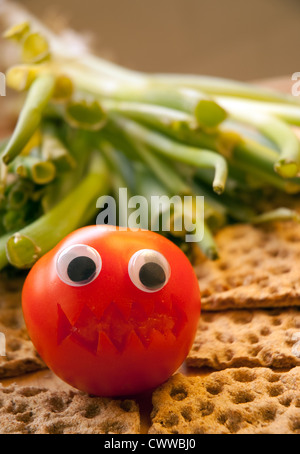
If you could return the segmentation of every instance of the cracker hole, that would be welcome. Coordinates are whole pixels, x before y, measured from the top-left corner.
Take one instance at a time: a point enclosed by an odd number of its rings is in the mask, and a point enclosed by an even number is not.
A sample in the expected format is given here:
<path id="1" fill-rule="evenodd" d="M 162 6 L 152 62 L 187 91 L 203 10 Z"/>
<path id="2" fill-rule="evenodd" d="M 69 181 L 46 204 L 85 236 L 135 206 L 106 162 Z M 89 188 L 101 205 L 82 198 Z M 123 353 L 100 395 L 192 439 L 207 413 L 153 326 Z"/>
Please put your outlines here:
<path id="1" fill-rule="evenodd" d="M 179 421 L 179 417 L 178 415 L 174 413 L 170 413 L 165 419 L 165 420 L 161 422 L 161 425 L 169 428 L 178 425 Z"/>
<path id="2" fill-rule="evenodd" d="M 260 414 L 263 420 L 267 422 L 271 422 L 271 421 L 275 420 L 276 414 L 276 410 L 277 412 L 276 406 L 272 405 L 268 405 L 260 407 Z"/>
<path id="3" fill-rule="evenodd" d="M 269 386 L 268 393 L 271 398 L 272 397 L 276 397 L 282 394 L 284 391 L 283 387 L 279 384 L 275 385 L 274 385 L 270 387 Z"/>
<path id="4" fill-rule="evenodd" d="M 230 349 L 226 349 L 225 353 L 225 357 L 227 361 L 229 361 L 234 357 L 235 353 L 234 351 Z"/>
<path id="5" fill-rule="evenodd" d="M 295 407 L 299 408 L 300 406 L 300 397 L 296 397 L 296 400 L 295 398 L 294 403 Z"/>
<path id="6" fill-rule="evenodd" d="M 190 422 L 193 418 L 193 412 L 192 407 L 188 406 L 186 406 L 181 410 L 181 414 L 185 421 Z"/>
<path id="7" fill-rule="evenodd" d="M 228 269 L 229 268 L 229 264 L 226 262 L 220 262 L 219 265 L 219 269 L 223 271 Z"/>
<path id="8" fill-rule="evenodd" d="M 216 382 L 207 383 L 206 386 L 206 388 L 207 392 L 213 395 L 216 395 L 221 393 L 223 389 L 223 384 L 219 382 L 216 381 Z"/>
<path id="9" fill-rule="evenodd" d="M 236 393 L 233 397 L 232 401 L 237 404 L 241 404 L 248 403 L 254 401 L 255 397 L 255 395 L 249 391 L 245 390 L 244 391 L 240 391 Z"/>
<path id="10" fill-rule="evenodd" d="M 4 394 L 10 394 L 14 392 L 14 389 L 12 388 L 4 388 L 0 391 Z"/>
<path id="11" fill-rule="evenodd" d="M 33 418 L 32 413 L 33 412 L 29 411 L 22 414 L 17 415 L 16 418 L 17 421 L 22 422 L 26 424 L 32 422 Z"/>
<path id="12" fill-rule="evenodd" d="M 170 395 L 172 399 L 177 401 L 181 401 L 187 398 L 188 394 L 188 392 L 184 386 L 178 386 L 171 389 Z"/>
<path id="13" fill-rule="evenodd" d="M 90 403 L 85 409 L 83 413 L 83 416 L 88 419 L 92 419 L 99 415 L 101 410 L 100 409 L 99 405 L 95 402 L 96 403 Z"/>
<path id="14" fill-rule="evenodd" d="M 279 403 L 285 407 L 289 407 L 290 406 L 293 399 L 293 397 L 288 395 L 284 396 L 283 396 L 278 399 Z"/>
<path id="15" fill-rule="evenodd" d="M 216 339 L 221 342 L 224 343 L 232 343 L 234 342 L 234 338 L 231 334 L 223 332 L 217 332 L 215 335 Z"/>
<path id="16" fill-rule="evenodd" d="M 24 397 L 33 397 L 37 395 L 46 391 L 46 389 L 40 388 L 27 387 L 23 387 L 18 391 L 18 395 L 19 394 Z"/>
<path id="17" fill-rule="evenodd" d="M 256 379 L 256 375 L 253 371 L 245 369 L 241 369 L 233 372 L 233 376 L 234 380 L 239 382 L 246 383 L 254 381 Z"/>
<path id="18" fill-rule="evenodd" d="M 67 426 L 66 425 L 63 421 L 57 421 L 53 423 L 46 426 L 45 429 L 46 433 L 56 435 L 64 434 L 64 430 Z"/>
<path id="19" fill-rule="evenodd" d="M 267 336 L 271 334 L 271 331 L 269 327 L 267 326 L 263 327 L 260 331 L 260 334 L 263 336 Z"/>
<path id="20" fill-rule="evenodd" d="M 13 401 L 9 403 L 10 404 L 6 407 L 6 411 L 9 413 L 16 415 L 20 413 L 25 413 L 28 408 L 28 407 L 27 403 L 23 402 L 17 402 Z"/>
<path id="21" fill-rule="evenodd" d="M 289 425 L 292 431 L 300 431 L 300 415 L 298 418 L 298 416 L 296 417 L 291 417 L 289 423 Z"/>
<path id="22" fill-rule="evenodd" d="M 68 404 L 59 396 L 53 396 L 47 399 L 47 405 L 50 411 L 54 413 L 58 413 L 62 412 L 67 408 Z"/>
<path id="23" fill-rule="evenodd" d="M 128 413 L 134 411 L 134 403 L 132 401 L 128 400 L 125 400 L 120 403 L 120 408 L 124 411 Z"/>
<path id="24" fill-rule="evenodd" d="M 270 383 L 274 383 L 279 381 L 281 377 L 281 374 L 271 373 L 268 377 L 267 379 Z"/>
<path id="25" fill-rule="evenodd" d="M 272 321 L 272 325 L 275 326 L 280 326 L 282 324 L 282 320 L 278 317 L 279 318 L 274 318 Z"/>
<path id="26" fill-rule="evenodd" d="M 253 318 L 253 314 L 250 312 L 245 312 L 241 311 L 240 313 L 237 313 L 232 316 L 232 319 L 235 324 L 247 324 L 251 322 Z"/>
<path id="27" fill-rule="evenodd" d="M 256 357 L 259 354 L 263 347 L 260 345 L 255 346 L 250 348 L 248 348 L 248 352 L 252 357 Z"/>
<path id="28" fill-rule="evenodd" d="M 11 339 L 7 346 L 8 348 L 11 352 L 15 352 L 21 349 L 22 345 L 20 341 L 16 339 Z"/>
<path id="29" fill-rule="evenodd" d="M 231 433 L 236 433 L 239 431 L 242 420 L 242 417 L 240 413 L 236 411 L 230 410 L 226 412 L 221 413 L 218 417 L 218 422 L 226 426 Z"/>
<path id="30" fill-rule="evenodd" d="M 300 242 L 300 236 L 296 234 L 292 234 L 287 237 L 287 241 L 293 243 Z"/>
<path id="31" fill-rule="evenodd" d="M 265 252 L 267 252 L 269 256 L 274 258 L 278 256 L 280 252 L 278 248 L 273 248 L 275 249 L 270 249 Z"/>
<path id="32" fill-rule="evenodd" d="M 199 400 L 197 404 L 196 409 L 201 415 L 202 417 L 207 416 L 208 416 L 213 413 L 215 406 L 212 401 L 206 400 Z"/>
<path id="33" fill-rule="evenodd" d="M 213 322 L 215 317 L 215 314 L 207 313 L 203 313 L 201 318 L 204 322 L 209 323 Z"/>
<path id="34" fill-rule="evenodd" d="M 259 339 L 257 335 L 253 333 L 249 333 L 247 336 L 248 342 L 252 344 L 258 343 L 259 341 Z"/>

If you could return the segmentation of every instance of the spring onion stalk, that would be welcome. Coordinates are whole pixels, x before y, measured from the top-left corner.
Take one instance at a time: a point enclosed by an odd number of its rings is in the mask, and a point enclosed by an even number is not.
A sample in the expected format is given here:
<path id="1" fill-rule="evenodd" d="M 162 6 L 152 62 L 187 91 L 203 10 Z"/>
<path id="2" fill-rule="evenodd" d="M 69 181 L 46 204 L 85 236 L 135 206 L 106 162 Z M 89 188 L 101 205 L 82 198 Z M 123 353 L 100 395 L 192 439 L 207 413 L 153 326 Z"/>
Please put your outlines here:
<path id="1" fill-rule="evenodd" d="M 7 203 L 9 208 L 13 210 L 17 210 L 21 209 L 25 206 L 29 199 L 32 195 L 34 188 L 33 184 L 29 180 L 18 179 L 10 188 L 7 197 Z"/>
<path id="2" fill-rule="evenodd" d="M 47 40 L 44 36 L 37 32 L 32 33 L 28 32 L 21 41 L 22 49 L 22 59 L 24 63 L 39 63 L 46 59 L 50 56 L 50 52 L 49 45 Z"/>
<path id="3" fill-rule="evenodd" d="M 66 145 L 70 154 L 76 163 L 75 168 L 69 171 L 59 173 L 53 183 L 49 184 L 45 187 L 41 202 L 44 213 L 48 212 L 72 191 L 78 184 L 84 176 L 87 170 L 91 156 L 91 149 L 86 131 L 78 131 L 76 134 L 67 127 L 65 133 L 66 135 Z M 59 128 L 60 132 L 66 128 Z M 82 152 L 83 148 L 86 152 Z"/>
<path id="4" fill-rule="evenodd" d="M 238 109 L 248 111 L 252 113 L 258 112 L 274 116 L 279 118 L 291 125 L 300 126 L 300 106 L 298 101 L 297 105 L 293 105 L 281 103 L 264 102 L 245 99 L 237 99 L 229 97 L 223 96 L 216 96 L 217 102 L 225 108 L 223 109 Z"/>
<path id="5" fill-rule="evenodd" d="M 101 100 L 101 104 L 105 111 L 112 113 L 116 113 L 139 122 L 139 121 L 167 133 L 173 124 L 184 123 L 191 126 L 195 123 L 192 115 L 182 111 L 172 109 L 168 107 L 143 103 L 123 101 L 118 101 L 109 99 Z"/>
<path id="6" fill-rule="evenodd" d="M 224 155 L 224 157 L 234 157 L 235 160 L 244 162 L 245 160 L 254 166 L 264 170 L 274 186 L 287 187 L 291 186 L 291 192 L 297 192 L 297 187 L 295 184 L 285 183 L 275 175 L 273 171 L 278 155 L 275 151 L 263 146 L 255 141 L 243 138 L 229 127 L 222 125 L 222 129 L 209 134 L 200 129 L 194 128 L 192 116 L 169 108 L 165 108 L 143 104 L 108 101 L 103 103 L 104 108 L 111 113 L 119 113 L 157 130 L 184 143 L 197 147 L 210 149 Z"/>
<path id="7" fill-rule="evenodd" d="M 142 143 L 135 141 L 137 142 L 132 142 L 134 150 L 148 168 L 157 178 L 165 187 L 171 193 L 183 195 L 190 194 L 191 190 L 187 183 L 183 181 L 183 180 L 175 169 L 160 156 L 152 152 L 147 146 Z"/>
<path id="8" fill-rule="evenodd" d="M 21 24 L 9 30 L 5 37 L 19 44 L 23 63 L 8 69 L 7 84 L 18 91 L 29 91 L 13 135 L 0 150 L 0 269 L 10 263 L 19 268 L 30 268 L 36 260 L 72 230 L 91 221 L 96 212 L 96 200 L 102 192 L 118 193 L 121 187 L 127 188 L 127 203 L 119 199 L 120 224 L 127 223 L 132 227 L 149 227 L 149 210 L 152 195 L 166 195 L 156 219 L 160 232 L 167 235 L 183 248 L 190 249 L 184 244 L 187 225 L 177 231 L 183 196 L 188 195 L 194 197 L 185 208 L 193 230 L 196 221 L 198 232 L 204 220 L 204 238 L 195 245 L 211 260 L 219 257 L 213 234 L 229 222 L 244 222 L 258 224 L 280 220 L 299 220 L 300 216 L 288 207 L 289 195 L 286 208 L 277 208 L 271 196 L 278 193 L 300 194 L 300 145 L 291 125 L 300 125 L 300 104 L 297 98 L 248 84 L 204 76 L 149 74 L 129 70 L 84 52 L 75 54 L 62 38 L 57 36 L 32 17 L 24 15 L 22 10 L 2 0 L 0 7 L 2 18 L 11 11 L 19 13 Z M 204 196 L 204 219 L 195 219 L 194 202 L 199 194 Z M 146 196 L 147 206 L 141 206 L 141 200 L 138 195 Z M 263 212 L 265 200 L 269 212 Z M 93 169 L 88 165 L 93 155 Z"/>
<path id="9" fill-rule="evenodd" d="M 62 172 L 74 169 L 76 166 L 76 162 L 75 160 L 69 151 L 58 137 L 55 131 L 49 131 L 47 129 L 43 131 L 43 136 L 41 148 L 41 154 L 44 160 L 53 163 L 55 167 L 58 172 Z"/>
<path id="10" fill-rule="evenodd" d="M 196 243 L 196 245 L 209 260 L 217 260 L 219 257 L 219 253 L 218 248 L 211 231 L 208 226 L 206 222 L 204 220 L 204 233 L 203 238 L 200 242 Z"/>
<path id="11" fill-rule="evenodd" d="M 118 192 L 120 188 L 127 188 L 127 192 L 128 198 L 131 196 L 131 192 L 128 188 L 128 184 L 126 180 L 125 174 L 122 172 L 118 157 L 117 152 L 114 148 L 110 143 L 103 140 L 99 144 L 99 148 L 101 152 L 107 163 L 108 167 L 110 171 L 110 180 L 113 191 L 116 197 L 118 196 Z"/>
<path id="12" fill-rule="evenodd" d="M 136 176 L 136 186 L 138 194 L 142 195 L 147 201 L 147 211 L 148 218 L 146 228 L 157 231 L 164 235 L 168 234 L 170 231 L 172 223 L 172 214 L 175 208 L 174 204 L 178 198 L 172 204 L 172 198 L 173 194 L 169 192 L 167 188 L 163 185 L 161 181 L 157 179 L 155 175 L 148 172 L 147 168 L 143 164 L 138 162 L 135 166 Z M 154 206 L 152 202 L 157 198 L 155 205 L 155 211 L 153 210 Z"/>
<path id="13" fill-rule="evenodd" d="M 208 227 L 214 232 L 226 225 L 227 221 L 227 211 L 225 206 L 218 199 L 211 194 L 211 191 L 198 183 L 193 183 L 192 189 L 195 196 L 204 196 L 204 217 Z"/>
<path id="14" fill-rule="evenodd" d="M 248 123 L 259 128 L 263 133 L 273 139 L 281 149 L 280 156 L 276 151 L 253 140 L 244 138 L 234 131 L 231 126 L 224 125 L 217 131 L 209 134 L 206 132 L 193 126 L 193 117 L 188 114 L 177 111 L 173 109 L 147 104 L 132 103 L 126 102 L 117 102 L 108 100 L 102 103 L 103 107 L 110 113 L 117 113 L 135 120 L 160 131 L 181 141 L 190 143 L 192 145 L 213 150 L 225 155 L 231 155 L 236 160 L 248 161 L 259 168 L 264 169 L 279 186 L 283 183 L 274 177 L 274 168 L 285 177 L 290 177 L 294 176 L 293 171 L 294 165 L 289 162 L 291 160 L 299 162 L 299 141 L 294 133 L 286 125 L 274 118 L 267 117 L 264 123 L 251 116 L 247 119 L 247 115 L 245 112 L 245 118 Z"/>
<path id="15" fill-rule="evenodd" d="M 282 177 L 289 178 L 295 177 L 298 173 L 300 168 L 300 141 L 292 129 L 281 120 L 268 114 L 259 112 L 254 112 L 250 110 L 238 108 L 230 108 L 228 111 L 231 117 L 237 121 L 244 123 L 253 127 L 267 137 L 278 147 L 279 155 L 274 165 L 276 172 L 280 174 Z"/>
<path id="16" fill-rule="evenodd" d="M 166 137 L 158 133 L 152 131 L 130 120 L 117 116 L 113 116 L 113 120 L 128 136 L 133 138 L 146 144 L 157 152 L 178 161 L 195 166 L 204 168 L 211 167 L 215 169 L 215 176 L 212 184 L 215 192 L 222 193 L 225 186 L 227 175 L 227 165 L 226 161 L 222 156 L 210 151 L 189 147 L 173 141 Z"/>
<path id="17" fill-rule="evenodd" d="M 15 229 L 19 229 L 24 227 L 25 223 L 24 216 L 26 214 L 19 210 L 18 211 L 14 211 L 10 210 L 12 211 L 7 211 L 4 215 L 2 219 L 2 223 L 6 231 L 6 232 L 10 232 Z"/>
<path id="18" fill-rule="evenodd" d="M 112 193 L 114 197 L 116 204 L 117 211 L 116 216 L 112 223 L 120 226 L 121 227 L 128 227 L 128 203 L 131 195 L 130 191 L 127 187 L 126 181 L 123 176 L 118 167 L 116 166 L 112 156 L 114 150 L 112 150 L 110 145 L 103 142 L 100 146 L 100 150 L 106 161 L 110 172 L 110 182 L 112 189 Z M 119 197 L 120 197 L 120 189 L 123 189 L 126 188 L 126 202 L 123 198 L 122 202 Z M 138 226 L 135 224 L 131 224 L 132 229 Z"/>
<path id="19" fill-rule="evenodd" d="M 212 99 L 195 90 L 183 88 L 169 88 L 166 86 L 160 87 L 153 86 L 150 82 L 141 87 L 134 87 L 131 85 L 127 86 L 121 83 L 112 83 L 109 79 L 108 81 L 98 78 L 94 81 L 87 77 L 85 71 L 82 76 L 73 71 L 69 71 L 69 75 L 80 90 L 93 93 L 93 96 L 106 97 L 121 101 L 130 101 L 162 106 L 189 113 L 194 117 L 198 125 L 205 128 L 215 128 L 227 118 L 227 112 Z"/>
<path id="20" fill-rule="evenodd" d="M 250 84 L 228 80 L 221 78 L 201 76 L 176 75 L 166 74 L 149 75 L 137 71 L 129 70 L 118 65 L 87 53 L 84 53 L 80 58 L 81 65 L 88 70 L 95 73 L 96 77 L 101 75 L 114 80 L 130 83 L 134 86 L 141 85 L 150 79 L 155 83 L 171 86 L 181 86 L 190 87 L 212 95 L 224 95 L 265 101 L 278 102 L 297 104 L 297 100 L 291 96 L 284 95 L 268 89 L 254 86 Z M 17 8 L 5 1 L 2 7 L 2 14 L 9 22 L 9 16 L 19 17 L 21 22 L 28 22 L 45 37 L 49 43 L 53 54 L 59 58 L 63 58 L 72 53 L 65 42 L 55 34 L 35 17 L 20 7 Z"/>
<path id="21" fill-rule="evenodd" d="M 20 176 L 25 179 L 28 179 L 37 184 L 40 185 L 48 184 L 54 180 L 56 176 L 56 168 L 54 164 L 50 161 L 46 161 L 42 160 L 38 157 L 32 156 L 19 156 L 11 165 L 9 168 L 14 171 Z"/>
<path id="22" fill-rule="evenodd" d="M 198 89 L 205 93 L 214 96 L 224 96 L 242 98 L 263 101 L 291 104 L 300 104 L 293 96 L 282 93 L 278 93 L 277 91 L 256 86 L 252 84 L 221 78 L 208 76 L 202 76 L 167 74 L 156 74 L 153 78 L 159 82 L 172 86 L 183 86 L 190 87 L 194 89 Z"/>
<path id="23" fill-rule="evenodd" d="M 6 244 L 9 239 L 12 235 L 12 233 L 8 233 L 10 234 L 6 234 L 0 237 L 0 270 L 4 269 L 9 263 L 8 260 L 6 253 Z"/>
<path id="24" fill-rule="evenodd" d="M 231 165 L 234 165 L 236 169 L 250 175 L 252 178 L 247 181 L 248 184 L 253 179 L 253 181 L 263 182 L 262 187 L 271 186 L 284 192 L 288 194 L 298 194 L 300 191 L 300 186 L 299 181 L 284 179 L 278 176 L 274 171 L 273 175 L 272 173 L 260 168 L 253 162 L 249 162 L 240 160 L 238 161 L 233 161 Z M 248 151 L 247 145 L 245 144 L 241 151 L 243 153 Z M 252 186 L 255 187 L 255 185 Z"/>
<path id="25" fill-rule="evenodd" d="M 203 195 L 208 202 L 210 206 L 214 208 L 216 212 L 220 213 L 220 219 L 222 214 L 223 216 L 224 223 L 220 225 L 220 227 L 216 225 L 217 229 L 225 225 L 226 221 L 226 217 L 230 217 L 236 221 L 243 222 L 249 222 L 256 217 L 256 213 L 252 206 L 247 205 L 241 201 L 237 201 L 225 192 L 225 193 L 220 196 L 216 197 L 215 195 L 210 194 L 204 184 L 200 184 L 197 182 L 194 187 L 195 192 Z M 208 218 L 206 219 L 208 226 L 212 228 Z M 205 211 L 205 219 L 206 217 L 207 209 Z"/>
<path id="26" fill-rule="evenodd" d="M 28 21 L 24 21 L 19 24 L 14 25 L 3 34 L 3 38 L 8 39 L 14 40 L 18 42 L 21 42 L 24 38 L 30 31 L 30 24 Z"/>
<path id="27" fill-rule="evenodd" d="M 260 87 L 250 84 L 211 76 L 162 74 L 151 75 L 121 67 L 121 66 L 85 52 L 79 56 L 81 67 L 85 69 L 87 73 L 94 73 L 96 78 L 100 76 L 113 80 L 120 81 L 135 86 L 144 84 L 150 80 L 155 84 L 171 86 L 175 87 L 182 86 L 196 89 L 214 96 L 226 96 L 281 103 L 292 104 L 299 104 L 299 102 L 295 97 L 279 93 L 273 90 Z M 4 20 L 10 25 L 15 25 L 16 18 L 22 23 L 27 23 L 31 24 L 31 29 L 37 31 L 47 39 L 52 55 L 60 59 L 66 59 L 66 56 L 70 55 L 70 59 L 74 58 L 72 51 L 64 39 L 59 37 L 34 16 L 20 6 L 17 6 L 7 1 L 3 1 L 1 7 L 1 14 Z M 10 17 L 15 18 L 12 24 Z"/>
<path id="28" fill-rule="evenodd" d="M 21 152 L 40 124 L 43 113 L 47 106 L 49 101 L 52 97 L 55 85 L 55 78 L 51 75 L 42 75 L 34 81 L 28 92 L 27 97 L 21 112 L 15 129 L 2 155 L 2 160 L 6 165 L 12 162 Z"/>
<path id="29" fill-rule="evenodd" d="M 107 168 L 98 156 L 93 159 L 89 173 L 75 189 L 49 212 L 38 219 L 28 226 L 11 236 L 8 240 L 6 246 L 7 258 L 10 264 L 18 268 L 29 268 L 44 254 L 51 249 L 63 238 L 77 228 L 84 225 L 91 220 L 91 215 L 96 212 L 96 200 L 102 193 L 106 193 L 109 188 L 109 177 Z"/>

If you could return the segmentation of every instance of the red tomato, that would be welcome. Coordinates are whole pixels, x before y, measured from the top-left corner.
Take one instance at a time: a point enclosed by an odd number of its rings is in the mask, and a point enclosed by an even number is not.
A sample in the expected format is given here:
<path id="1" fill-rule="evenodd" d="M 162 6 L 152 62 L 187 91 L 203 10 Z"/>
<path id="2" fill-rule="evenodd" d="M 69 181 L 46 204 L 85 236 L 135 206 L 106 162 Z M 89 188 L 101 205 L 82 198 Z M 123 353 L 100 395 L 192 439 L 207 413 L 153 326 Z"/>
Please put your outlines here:
<path id="1" fill-rule="evenodd" d="M 200 314 L 200 294 L 198 282 L 192 266 L 182 251 L 170 241 L 158 234 L 142 230 L 136 232 L 107 226 L 90 226 L 78 230 L 68 236 L 55 248 L 38 261 L 28 275 L 23 290 L 23 312 L 30 336 L 38 352 L 48 366 L 63 380 L 74 387 L 93 395 L 110 396 L 135 394 L 159 385 L 171 376 L 183 362 L 193 342 Z"/>

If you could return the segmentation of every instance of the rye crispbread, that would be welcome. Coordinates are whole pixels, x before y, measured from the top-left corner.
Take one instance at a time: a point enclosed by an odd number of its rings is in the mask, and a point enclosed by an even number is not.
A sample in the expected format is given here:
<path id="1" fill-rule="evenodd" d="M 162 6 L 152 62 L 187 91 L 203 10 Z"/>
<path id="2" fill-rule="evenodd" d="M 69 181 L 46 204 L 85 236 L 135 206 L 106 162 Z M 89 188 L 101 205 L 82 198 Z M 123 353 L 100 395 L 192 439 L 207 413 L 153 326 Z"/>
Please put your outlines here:
<path id="1" fill-rule="evenodd" d="M 23 317 L 21 305 L 21 290 L 23 281 L 19 279 L 11 280 L 2 278 L 0 281 L 0 333 L 4 334 L 6 342 L 5 343 L 6 356 L 0 356 L 0 378 L 16 377 L 25 373 L 31 372 L 46 368 L 46 366 L 37 353 L 28 335 Z"/>
<path id="2" fill-rule="evenodd" d="M 202 311 L 213 311 L 239 308 L 262 308 L 296 306 L 300 306 L 300 224 L 292 222 L 286 222 L 267 224 L 261 227 L 242 224 L 233 225 L 224 228 L 216 236 L 216 242 L 219 248 L 220 259 L 213 262 L 207 260 L 197 265 L 196 272 L 198 276 L 202 299 Z"/>
<path id="3" fill-rule="evenodd" d="M 200 368 L 205 366 L 218 370 L 234 367 L 256 367 L 289 368 L 300 365 L 300 308 L 291 308 L 263 310 L 243 310 L 216 312 L 204 312 L 200 319 L 194 343 L 186 360 L 187 366 Z"/>
<path id="4" fill-rule="evenodd" d="M 21 387 L 13 385 L 5 388 L 0 386 L 0 434 L 130 434 L 139 433 L 140 427 L 140 418 L 138 405 L 132 400 L 116 400 L 107 398 L 91 397 L 83 393 L 74 391 L 52 391 L 44 388 L 34 387 Z"/>
<path id="5" fill-rule="evenodd" d="M 228 369 L 224 371 L 215 372 L 207 376 L 189 377 L 177 374 L 153 393 L 152 425 L 149 432 L 151 434 L 251 434 L 267 433 L 272 434 L 300 434 L 300 367 L 296 367 L 285 373 L 277 373 L 268 368 L 250 368 Z"/>

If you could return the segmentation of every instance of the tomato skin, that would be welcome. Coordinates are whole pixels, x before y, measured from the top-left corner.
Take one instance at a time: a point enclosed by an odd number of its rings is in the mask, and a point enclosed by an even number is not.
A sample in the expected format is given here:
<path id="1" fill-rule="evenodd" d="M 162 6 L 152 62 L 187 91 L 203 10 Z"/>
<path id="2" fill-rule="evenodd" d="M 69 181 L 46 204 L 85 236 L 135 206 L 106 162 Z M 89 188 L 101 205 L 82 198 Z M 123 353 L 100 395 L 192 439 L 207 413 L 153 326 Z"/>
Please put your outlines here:
<path id="1" fill-rule="evenodd" d="M 192 346 L 200 314 L 200 292 L 197 278 L 190 263 L 182 251 L 170 241 L 155 233 L 147 231 L 116 230 L 109 226 L 89 226 L 78 230 L 67 237 L 37 262 L 30 272 L 25 282 L 22 297 L 23 312 L 29 334 L 38 352 L 50 369 L 63 380 L 72 386 L 93 395 L 116 396 L 135 394 L 159 385 L 170 377 L 182 363 Z M 61 281 L 56 270 L 56 263 L 59 253 L 69 245 L 85 244 L 97 250 L 102 257 L 102 268 L 99 276 L 91 283 L 82 287 L 72 287 Z M 147 293 L 137 288 L 132 282 L 128 274 L 128 264 L 132 255 L 142 249 L 152 249 L 161 253 L 168 261 L 171 268 L 170 279 L 162 289 L 153 293 Z"/>

